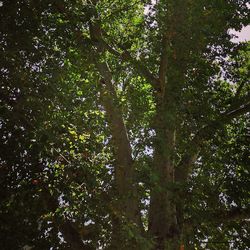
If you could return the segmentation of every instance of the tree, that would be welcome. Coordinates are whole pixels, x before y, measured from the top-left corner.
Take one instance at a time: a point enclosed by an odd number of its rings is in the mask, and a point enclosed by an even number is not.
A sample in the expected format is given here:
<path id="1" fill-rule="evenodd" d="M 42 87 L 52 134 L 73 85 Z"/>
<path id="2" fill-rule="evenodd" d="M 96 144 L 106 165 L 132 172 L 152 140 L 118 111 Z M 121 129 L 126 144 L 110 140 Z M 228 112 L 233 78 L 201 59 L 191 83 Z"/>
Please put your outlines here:
<path id="1" fill-rule="evenodd" d="M 173 0 L 165 1 L 97 1 L 36 1 L 20 0 L 15 2 L 3 1 L 0 9 L 1 23 L 1 114 L 0 118 L 1 144 L 0 162 L 2 175 L 1 212 L 1 239 L 4 249 L 18 249 L 28 245 L 38 249 L 104 249 L 180 249 L 181 244 L 190 249 L 207 246 L 211 249 L 227 249 L 231 246 L 244 250 L 247 246 L 247 222 L 249 218 L 249 179 L 247 148 L 249 136 L 249 118 L 250 104 L 248 79 L 249 57 L 249 44 L 232 44 L 229 29 L 240 30 L 249 20 L 247 1 L 212 1 Z"/>

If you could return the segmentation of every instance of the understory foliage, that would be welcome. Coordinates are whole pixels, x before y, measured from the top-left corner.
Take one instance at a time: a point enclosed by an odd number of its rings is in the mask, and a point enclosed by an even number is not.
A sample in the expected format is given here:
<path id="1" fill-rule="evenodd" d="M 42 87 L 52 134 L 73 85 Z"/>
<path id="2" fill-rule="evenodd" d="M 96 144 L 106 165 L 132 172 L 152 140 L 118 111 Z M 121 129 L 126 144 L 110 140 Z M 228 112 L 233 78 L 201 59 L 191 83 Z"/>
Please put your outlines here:
<path id="1" fill-rule="evenodd" d="M 1 0 L 0 5 L 0 197 L 0 246 L 1 250 L 32 249 L 141 249 L 168 250 L 191 249 L 247 249 L 249 245 L 250 184 L 249 161 L 250 124 L 249 43 L 232 43 L 230 29 L 240 30 L 249 23 L 249 6 L 247 0 L 160 0 L 154 1 L 142 0 L 74 0 L 70 1 L 40 0 Z"/>

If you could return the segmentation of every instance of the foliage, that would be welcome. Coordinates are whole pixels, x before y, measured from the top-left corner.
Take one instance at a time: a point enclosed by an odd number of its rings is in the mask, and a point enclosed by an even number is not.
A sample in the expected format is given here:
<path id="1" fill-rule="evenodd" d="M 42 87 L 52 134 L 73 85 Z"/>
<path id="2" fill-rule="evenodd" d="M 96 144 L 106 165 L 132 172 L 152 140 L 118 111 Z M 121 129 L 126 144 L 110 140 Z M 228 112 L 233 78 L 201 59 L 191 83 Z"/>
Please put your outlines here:
<path id="1" fill-rule="evenodd" d="M 150 206 L 154 193 L 171 195 L 167 198 L 182 210 L 179 219 L 181 231 L 178 235 L 178 245 L 182 242 L 190 249 L 204 248 L 213 249 L 246 249 L 249 245 L 248 233 L 249 207 L 249 158 L 248 154 L 249 132 L 249 43 L 235 44 L 230 41 L 229 29 L 239 30 L 249 22 L 247 1 L 213 1 L 123 1 L 118 0 L 86 1 L 37 1 L 25 0 L 11 1 L 3 0 L 0 9 L 1 26 L 0 35 L 1 64 L 0 121 L 0 198 L 0 235 L 1 249 L 21 249 L 27 245 L 37 249 L 115 249 L 113 239 L 122 239 L 119 248 L 126 249 L 150 249 L 157 248 L 158 235 L 150 232 Z M 155 160 L 162 156 L 165 162 L 170 160 L 176 172 L 176 180 L 172 182 L 163 178 Z M 139 201 L 138 207 L 143 226 L 142 230 L 134 218 L 130 218 L 124 208 L 133 204 L 134 195 Z M 122 158 L 129 162 L 131 157 L 132 170 L 124 173 L 124 184 L 118 182 Z M 187 168 L 182 163 L 186 155 L 197 155 L 195 161 Z M 125 130 L 129 144 L 127 149 L 125 140 L 116 143 Z M 130 189 L 126 198 L 122 189 L 126 189 L 126 182 Z M 179 169 L 181 178 L 188 172 L 187 177 L 179 180 L 177 176 Z M 172 146 L 170 131 L 175 138 Z M 108 86 L 109 73 L 112 84 Z M 164 243 L 169 244 L 167 236 Z"/>

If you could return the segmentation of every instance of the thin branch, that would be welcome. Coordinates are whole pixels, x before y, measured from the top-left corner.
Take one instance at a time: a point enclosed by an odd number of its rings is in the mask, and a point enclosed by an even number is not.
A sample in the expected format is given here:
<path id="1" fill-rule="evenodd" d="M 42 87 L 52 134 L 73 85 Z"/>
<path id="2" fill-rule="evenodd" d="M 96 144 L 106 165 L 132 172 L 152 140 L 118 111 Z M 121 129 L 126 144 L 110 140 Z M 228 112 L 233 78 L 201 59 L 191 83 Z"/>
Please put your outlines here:
<path id="1" fill-rule="evenodd" d="M 250 219 L 250 209 L 248 208 L 235 208 L 231 210 L 214 210 L 211 214 L 210 211 L 200 211 L 202 222 L 208 225 L 211 224 L 217 224 L 235 222 L 240 222 L 249 221 Z M 197 223 L 197 222 L 192 220 L 192 218 L 189 218 L 184 221 L 185 226 L 188 227 L 193 227 L 191 226 Z"/>
<path id="2" fill-rule="evenodd" d="M 176 175 L 175 177 L 176 181 L 183 181 L 187 180 L 188 176 L 190 173 L 192 169 L 194 163 L 197 159 L 200 150 L 206 141 L 210 139 L 217 131 L 218 130 L 233 119 L 249 112 L 250 112 L 250 100 L 247 101 L 249 102 L 243 103 L 238 103 L 237 107 L 234 103 L 234 109 L 232 109 L 232 107 L 226 112 L 222 114 L 205 126 L 199 130 L 190 143 L 191 147 L 190 151 L 184 155 L 181 161 L 176 169 Z M 242 100 L 246 100 L 248 97 L 249 99 L 248 94 L 246 97 L 242 98 Z"/>
<path id="3" fill-rule="evenodd" d="M 160 85 L 163 96 L 164 94 L 165 84 L 167 69 L 167 40 L 168 42 L 167 36 L 168 35 L 164 34 L 162 40 L 162 51 L 160 59 L 159 76 Z"/>
<path id="4" fill-rule="evenodd" d="M 238 98 L 245 84 L 245 82 L 242 82 L 239 86 L 236 92 L 235 97 L 236 98 Z"/>
<path id="5" fill-rule="evenodd" d="M 226 123 L 234 118 L 238 117 L 239 116 L 248 112 L 250 112 L 250 102 L 242 105 L 240 105 L 242 106 L 237 109 L 231 111 L 226 114 L 224 121 L 224 123 Z"/>
<path id="6" fill-rule="evenodd" d="M 100 42 L 102 43 L 106 50 L 110 52 L 112 54 L 120 58 L 123 62 L 127 62 L 132 64 L 139 74 L 145 78 L 152 86 L 157 92 L 160 91 L 160 87 L 161 88 L 159 79 L 152 74 L 149 70 L 143 63 L 141 60 L 138 60 L 133 57 L 129 51 L 120 44 L 112 42 L 114 45 L 114 47 L 110 46 L 103 38 L 100 38 Z M 119 48 L 122 52 L 120 52 L 114 48 L 115 47 Z"/>
<path id="7" fill-rule="evenodd" d="M 71 164 L 71 162 L 62 154 L 61 154 L 59 150 L 57 150 L 54 146 L 53 148 L 59 155 L 63 160 L 69 164 Z"/>

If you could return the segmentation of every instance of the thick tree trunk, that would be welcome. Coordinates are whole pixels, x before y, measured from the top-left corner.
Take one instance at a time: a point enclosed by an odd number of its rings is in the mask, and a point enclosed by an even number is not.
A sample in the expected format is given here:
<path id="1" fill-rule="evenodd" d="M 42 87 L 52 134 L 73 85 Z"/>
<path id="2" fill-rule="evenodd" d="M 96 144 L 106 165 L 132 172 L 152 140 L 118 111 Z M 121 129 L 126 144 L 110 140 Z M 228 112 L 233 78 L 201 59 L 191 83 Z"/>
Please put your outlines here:
<path id="1" fill-rule="evenodd" d="M 175 198 L 174 179 L 174 166 L 173 159 L 174 141 L 175 133 L 173 129 L 164 126 L 156 128 L 156 136 L 154 157 L 153 166 L 158 178 L 152 189 L 150 206 L 149 229 L 150 234 L 152 235 L 156 243 L 156 249 L 162 250 L 169 249 L 173 250 L 177 249 L 177 247 L 180 235 L 180 230 L 177 219 L 177 215 Z"/>
<path id="2" fill-rule="evenodd" d="M 180 78 L 178 78 L 176 73 L 173 78 L 169 77 L 167 82 L 165 82 L 162 94 L 157 100 L 156 115 L 154 123 L 154 128 L 156 135 L 154 144 L 154 148 L 153 171 L 156 173 L 157 179 L 152 188 L 151 195 L 149 217 L 149 231 L 155 242 L 155 249 L 160 250 L 175 250 L 179 249 L 180 243 L 181 231 L 180 218 L 178 218 L 177 203 L 177 193 L 175 185 L 175 138 L 177 118 L 177 112 L 176 107 L 178 99 L 178 94 Z"/>
<path id="3" fill-rule="evenodd" d="M 135 233 L 141 233 L 142 227 L 141 217 L 139 207 L 139 201 L 137 193 L 137 186 L 135 178 L 135 171 L 132 156 L 132 151 L 122 114 L 117 96 L 114 88 L 110 71 L 106 63 L 97 63 L 97 67 L 103 79 L 99 82 L 102 84 L 101 88 L 103 104 L 106 112 L 112 135 L 112 142 L 114 149 L 115 164 L 114 175 L 116 198 L 112 205 L 113 220 L 112 224 L 113 228 L 112 244 L 111 249 L 138 249 L 137 244 L 132 237 L 128 240 L 129 231 Z"/>

